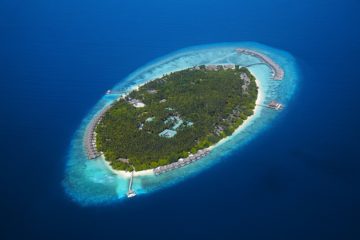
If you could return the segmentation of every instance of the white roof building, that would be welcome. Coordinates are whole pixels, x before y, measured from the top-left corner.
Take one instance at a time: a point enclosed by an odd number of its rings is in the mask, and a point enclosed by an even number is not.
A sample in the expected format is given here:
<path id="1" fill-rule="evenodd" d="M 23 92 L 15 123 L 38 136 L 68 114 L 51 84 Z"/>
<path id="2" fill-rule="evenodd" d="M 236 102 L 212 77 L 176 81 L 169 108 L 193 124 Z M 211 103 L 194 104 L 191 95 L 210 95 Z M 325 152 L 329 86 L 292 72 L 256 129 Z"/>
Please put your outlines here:
<path id="1" fill-rule="evenodd" d="M 134 107 L 139 108 L 145 107 L 145 104 L 139 100 L 137 99 L 130 99 L 128 102 L 134 106 Z"/>

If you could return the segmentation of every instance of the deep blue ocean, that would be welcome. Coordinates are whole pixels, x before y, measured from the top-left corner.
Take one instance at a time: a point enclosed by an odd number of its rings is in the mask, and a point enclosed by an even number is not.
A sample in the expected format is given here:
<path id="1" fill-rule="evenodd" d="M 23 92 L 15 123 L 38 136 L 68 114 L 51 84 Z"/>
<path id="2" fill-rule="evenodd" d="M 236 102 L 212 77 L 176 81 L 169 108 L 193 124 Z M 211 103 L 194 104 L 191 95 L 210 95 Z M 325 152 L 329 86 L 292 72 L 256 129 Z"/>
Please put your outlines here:
<path id="1" fill-rule="evenodd" d="M 359 100 L 360 76 L 359 58 L 360 52 L 360 2 L 356 0 L 299 0 L 231 0 L 215 1 L 211 0 L 97 1 L 66 0 L 60 1 L 38 0 L 28 1 L 0 0 L 0 158 L 0 239 L 251 239 L 360 239 L 360 149 Z M 285 112 L 245 147 L 225 158 L 222 162 L 181 183 L 157 192 L 114 204 L 103 206 L 81 206 L 69 198 L 62 186 L 69 143 L 84 117 L 105 92 L 139 67 L 156 58 L 185 47 L 202 44 L 239 41 L 254 41 L 287 51 L 296 58 L 301 77 L 297 90 Z"/>

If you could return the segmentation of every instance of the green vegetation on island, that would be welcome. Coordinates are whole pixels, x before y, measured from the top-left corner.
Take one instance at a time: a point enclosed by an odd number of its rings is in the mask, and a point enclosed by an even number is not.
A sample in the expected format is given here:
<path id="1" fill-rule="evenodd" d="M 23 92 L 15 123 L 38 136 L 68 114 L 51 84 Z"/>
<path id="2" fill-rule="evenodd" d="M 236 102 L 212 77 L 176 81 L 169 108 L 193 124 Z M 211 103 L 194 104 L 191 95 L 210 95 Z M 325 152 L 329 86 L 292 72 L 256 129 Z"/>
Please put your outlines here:
<path id="1" fill-rule="evenodd" d="M 254 76 L 247 69 L 232 65 L 204 66 L 204 65 L 171 73 L 147 83 L 131 93 L 115 102 L 105 114 L 96 128 L 96 144 L 98 151 L 102 151 L 114 169 L 123 170 L 132 170 L 131 165 L 138 171 L 153 168 L 171 163 L 216 143 L 223 138 L 232 134 L 236 128 L 253 113 L 258 92 Z"/>

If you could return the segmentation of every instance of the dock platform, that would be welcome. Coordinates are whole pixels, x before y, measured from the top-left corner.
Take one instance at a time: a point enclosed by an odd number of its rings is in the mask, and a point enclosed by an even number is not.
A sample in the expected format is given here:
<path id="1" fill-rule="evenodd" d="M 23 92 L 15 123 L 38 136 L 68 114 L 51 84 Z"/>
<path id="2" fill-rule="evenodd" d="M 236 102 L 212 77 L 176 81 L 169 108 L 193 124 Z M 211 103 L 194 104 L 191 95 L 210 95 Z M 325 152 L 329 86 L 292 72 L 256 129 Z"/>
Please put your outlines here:
<path id="1" fill-rule="evenodd" d="M 280 103 L 273 100 L 274 101 L 272 101 L 266 106 L 269 108 L 277 110 L 280 110 L 284 107 L 283 104 Z"/>

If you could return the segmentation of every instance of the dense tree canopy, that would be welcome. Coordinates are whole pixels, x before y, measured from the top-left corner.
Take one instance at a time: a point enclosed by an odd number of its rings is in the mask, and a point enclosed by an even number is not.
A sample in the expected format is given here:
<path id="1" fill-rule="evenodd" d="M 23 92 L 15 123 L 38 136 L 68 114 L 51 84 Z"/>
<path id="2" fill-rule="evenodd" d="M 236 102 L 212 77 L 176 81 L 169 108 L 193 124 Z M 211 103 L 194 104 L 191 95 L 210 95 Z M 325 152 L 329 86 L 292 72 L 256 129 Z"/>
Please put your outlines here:
<path id="1" fill-rule="evenodd" d="M 148 83 L 113 104 L 111 108 L 107 111 L 96 129 L 96 139 L 97 149 L 103 152 L 107 161 L 116 169 L 129 170 L 129 164 L 118 159 L 127 159 L 138 170 L 153 168 L 176 161 L 181 157 L 187 157 L 190 153 L 210 146 L 232 133 L 248 116 L 252 115 L 257 95 L 257 88 L 254 76 L 245 68 L 235 68 L 225 69 L 221 66 L 216 70 L 210 70 L 204 66 L 171 73 Z M 167 129 L 176 130 L 175 136 L 166 138 L 158 134 Z M 144 103 L 145 107 L 134 107 L 130 99 L 135 99 Z M 247 75 L 249 80 L 246 91 L 242 88 L 246 82 L 239 76 L 243 73 Z"/>

